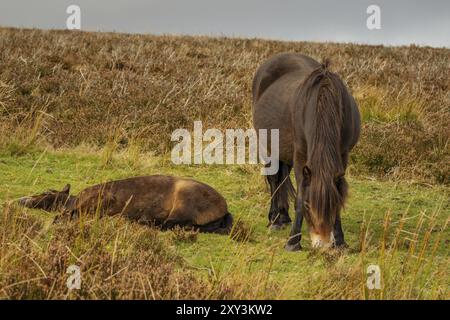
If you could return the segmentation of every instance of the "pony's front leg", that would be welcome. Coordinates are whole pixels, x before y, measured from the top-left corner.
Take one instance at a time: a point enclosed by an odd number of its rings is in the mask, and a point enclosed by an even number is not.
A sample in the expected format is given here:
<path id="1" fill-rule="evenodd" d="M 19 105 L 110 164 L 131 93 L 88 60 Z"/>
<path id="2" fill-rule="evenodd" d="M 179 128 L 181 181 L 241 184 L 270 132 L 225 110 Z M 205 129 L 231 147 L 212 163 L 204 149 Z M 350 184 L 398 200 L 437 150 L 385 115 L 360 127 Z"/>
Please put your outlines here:
<path id="1" fill-rule="evenodd" d="M 344 234 L 342 229 L 341 220 L 340 216 L 337 216 L 336 219 L 333 232 L 335 241 L 334 246 L 338 248 L 343 248 L 347 247 L 347 245 L 344 239 Z"/>
<path id="2" fill-rule="evenodd" d="M 285 247 L 286 251 L 298 251 L 302 249 L 300 244 L 301 238 L 301 231 L 303 219 L 303 206 L 301 198 L 298 195 L 296 200 L 295 207 L 295 219 L 293 224 L 292 227 L 289 238 Z"/>

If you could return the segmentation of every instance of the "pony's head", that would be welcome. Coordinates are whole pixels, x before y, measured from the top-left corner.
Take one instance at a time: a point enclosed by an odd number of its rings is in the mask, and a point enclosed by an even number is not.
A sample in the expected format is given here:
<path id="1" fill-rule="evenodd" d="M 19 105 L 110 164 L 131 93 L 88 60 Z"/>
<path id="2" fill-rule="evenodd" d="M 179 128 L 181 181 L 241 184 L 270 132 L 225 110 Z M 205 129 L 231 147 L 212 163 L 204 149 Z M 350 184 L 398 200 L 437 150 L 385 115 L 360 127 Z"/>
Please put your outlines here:
<path id="1" fill-rule="evenodd" d="M 18 204 L 25 207 L 32 208 L 42 209 L 48 211 L 53 211 L 58 209 L 64 206 L 70 196 L 69 194 L 70 190 L 70 186 L 68 183 L 61 191 L 53 190 L 49 190 L 37 195 L 27 196 L 18 199 Z"/>
<path id="2" fill-rule="evenodd" d="M 303 206 L 302 210 L 307 221 L 313 248 L 328 247 L 334 246 L 334 236 L 333 231 L 336 219 L 340 214 L 340 212 L 344 205 L 347 194 L 348 186 L 343 173 L 338 171 L 334 175 L 326 176 L 322 176 L 320 172 L 305 166 L 303 169 L 303 177 L 300 189 Z"/>

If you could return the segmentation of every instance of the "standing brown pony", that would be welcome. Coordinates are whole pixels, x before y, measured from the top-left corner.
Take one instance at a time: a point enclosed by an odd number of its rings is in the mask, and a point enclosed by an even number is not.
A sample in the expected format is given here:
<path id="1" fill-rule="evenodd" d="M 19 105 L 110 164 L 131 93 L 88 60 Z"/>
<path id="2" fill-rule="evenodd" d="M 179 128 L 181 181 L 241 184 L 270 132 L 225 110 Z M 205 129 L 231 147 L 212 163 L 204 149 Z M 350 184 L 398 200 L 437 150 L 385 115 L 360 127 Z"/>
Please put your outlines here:
<path id="1" fill-rule="evenodd" d="M 300 250 L 301 230 L 303 218 L 307 221 L 313 247 L 345 246 L 344 236 L 341 225 L 340 212 L 344 204 L 347 193 L 347 183 L 344 176 L 348 160 L 348 155 L 357 142 L 360 134 L 360 117 L 357 105 L 343 82 L 337 74 L 328 71 L 327 64 L 321 64 L 309 57 L 294 53 L 283 53 L 274 56 L 262 64 L 257 71 L 253 81 L 253 121 L 255 129 L 279 129 L 279 168 L 278 173 L 267 177 L 271 190 L 271 207 L 269 213 L 269 223 L 275 229 L 291 222 L 288 212 L 289 207 L 288 194 L 295 195 L 295 220 L 285 249 L 291 251 Z M 297 186 L 296 193 L 288 175 L 294 167 Z"/>

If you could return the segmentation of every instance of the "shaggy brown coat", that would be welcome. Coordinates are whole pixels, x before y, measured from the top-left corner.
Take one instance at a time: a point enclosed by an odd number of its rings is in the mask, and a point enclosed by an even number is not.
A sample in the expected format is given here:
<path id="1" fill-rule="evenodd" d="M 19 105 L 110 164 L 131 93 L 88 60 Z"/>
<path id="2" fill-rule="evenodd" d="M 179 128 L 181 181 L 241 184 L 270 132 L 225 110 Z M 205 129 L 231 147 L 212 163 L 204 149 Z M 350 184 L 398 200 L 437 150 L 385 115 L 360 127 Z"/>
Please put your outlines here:
<path id="1" fill-rule="evenodd" d="M 163 229 L 179 226 L 196 229 L 203 232 L 229 233 L 232 223 L 232 215 L 228 212 L 226 200 L 214 189 L 208 185 L 191 179 L 160 175 L 136 177 L 103 183 L 89 187 L 81 191 L 76 197 L 69 194 L 70 186 L 68 185 L 61 191 L 50 190 L 42 194 L 20 198 L 19 203 L 24 206 L 43 209 L 49 211 L 62 210 L 62 214 L 55 219 L 78 217 L 82 214 L 97 214 L 101 216 L 122 215 L 139 223 L 160 225 Z"/>

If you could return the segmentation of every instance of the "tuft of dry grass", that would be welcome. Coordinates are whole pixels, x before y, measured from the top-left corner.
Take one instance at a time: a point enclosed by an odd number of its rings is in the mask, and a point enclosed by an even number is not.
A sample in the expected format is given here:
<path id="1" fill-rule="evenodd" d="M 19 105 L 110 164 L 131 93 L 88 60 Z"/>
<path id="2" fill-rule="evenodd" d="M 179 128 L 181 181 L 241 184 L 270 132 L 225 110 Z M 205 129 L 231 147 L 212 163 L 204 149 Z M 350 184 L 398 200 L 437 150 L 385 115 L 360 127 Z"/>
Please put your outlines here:
<path id="1" fill-rule="evenodd" d="M 188 230 L 177 226 L 171 230 L 171 238 L 175 241 L 191 243 L 197 241 L 198 235 L 199 232 L 194 230 Z"/>
<path id="2" fill-rule="evenodd" d="M 260 295 L 260 289 L 252 288 L 251 282 L 242 282 L 238 277 L 230 276 L 223 278 L 212 271 L 207 277 L 197 276 L 174 250 L 171 241 L 196 241 L 197 232 L 175 229 L 169 238 L 162 236 L 158 230 L 130 223 L 120 218 L 83 220 L 51 225 L 32 215 L 28 211 L 6 203 L 0 213 L 0 299 L 9 299 L 235 299 L 244 298 L 250 293 Z M 69 290 L 66 285 L 69 277 L 67 271 L 70 264 L 80 267 L 82 283 L 80 290 Z M 265 289 L 264 297 L 274 297 L 276 293 Z M 260 278 L 262 274 L 258 273 L 254 276 Z M 271 283 L 272 288 L 278 286 Z"/>
<path id="3" fill-rule="evenodd" d="M 179 260 L 163 243 L 157 236 L 157 232 L 151 229 L 138 229 L 132 225 L 122 224 L 118 221 L 102 221 L 100 226 L 98 221 L 80 222 L 47 226 L 40 225 L 35 219 L 24 211 L 11 206 L 6 206 L 1 213 L 1 260 L 0 297 L 12 299 L 64 299 L 68 298 L 85 299 L 122 299 L 145 298 L 151 299 L 180 298 L 180 289 L 188 297 L 197 297 L 199 282 L 195 282 L 192 275 L 181 274 L 175 269 Z M 83 282 L 81 290 L 70 291 L 66 286 L 66 271 L 69 265 L 76 265 L 80 267 Z"/>
<path id="4" fill-rule="evenodd" d="M 242 220 L 243 219 L 237 219 L 239 220 L 235 221 L 232 228 L 229 236 L 232 240 L 244 242 L 249 242 L 253 241 L 253 231 L 252 226 Z"/>

